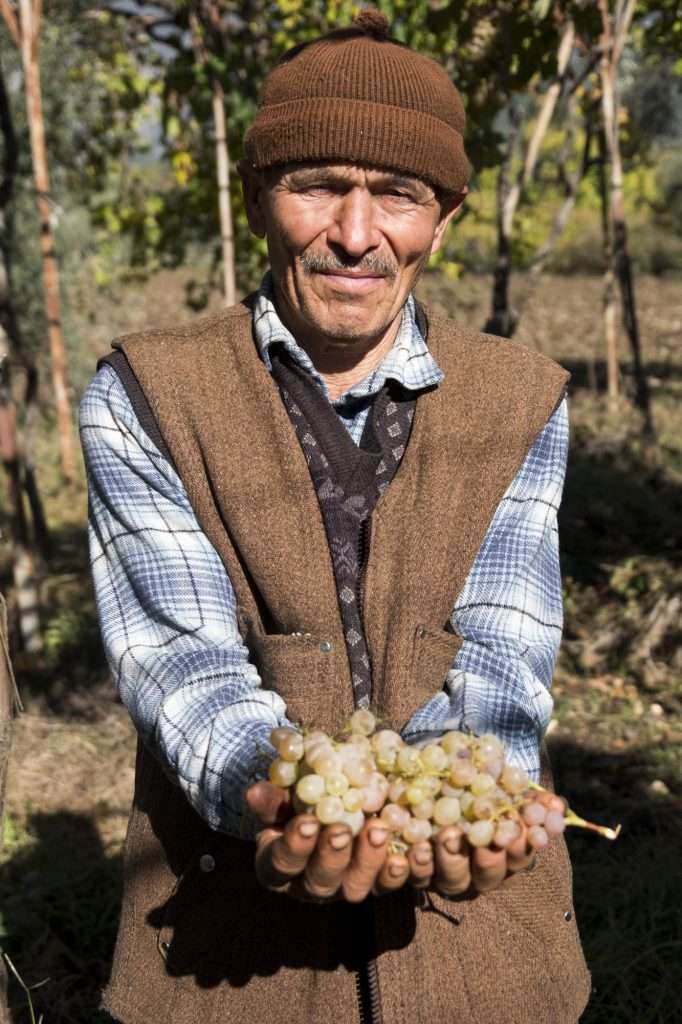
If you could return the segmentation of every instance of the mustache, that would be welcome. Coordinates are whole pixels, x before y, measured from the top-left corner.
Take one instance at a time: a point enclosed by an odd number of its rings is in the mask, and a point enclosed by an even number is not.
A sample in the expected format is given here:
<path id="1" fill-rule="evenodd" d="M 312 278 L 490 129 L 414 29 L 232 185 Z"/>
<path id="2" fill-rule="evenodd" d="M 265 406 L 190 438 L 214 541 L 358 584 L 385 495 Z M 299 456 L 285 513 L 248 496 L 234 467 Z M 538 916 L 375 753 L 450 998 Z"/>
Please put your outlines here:
<path id="1" fill-rule="evenodd" d="M 370 253 L 360 259 L 346 258 L 330 253 L 304 253 L 298 257 L 305 274 L 351 270 L 358 273 L 367 272 L 394 279 L 397 273 L 397 268 L 394 262 L 377 254 Z"/>

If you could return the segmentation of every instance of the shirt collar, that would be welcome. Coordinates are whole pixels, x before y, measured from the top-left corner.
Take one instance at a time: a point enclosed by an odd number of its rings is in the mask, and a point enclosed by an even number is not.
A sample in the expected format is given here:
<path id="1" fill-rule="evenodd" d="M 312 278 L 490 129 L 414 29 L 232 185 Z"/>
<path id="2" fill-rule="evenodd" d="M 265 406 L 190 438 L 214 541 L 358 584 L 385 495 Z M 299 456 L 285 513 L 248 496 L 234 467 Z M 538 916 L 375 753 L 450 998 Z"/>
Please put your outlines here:
<path id="1" fill-rule="evenodd" d="M 411 294 L 404 306 L 400 327 L 393 345 L 381 363 L 365 378 L 342 395 L 334 404 L 339 404 L 379 392 L 389 378 L 395 380 L 409 391 L 418 391 L 440 384 L 445 376 L 428 348 L 417 324 L 414 298 Z M 256 344 L 267 369 L 271 372 L 270 348 L 275 344 L 282 344 L 289 355 L 300 367 L 312 377 L 328 398 L 327 388 L 306 352 L 298 345 L 294 337 L 281 320 L 275 308 L 271 274 L 268 270 L 256 295 L 253 310 L 253 321 Z"/>

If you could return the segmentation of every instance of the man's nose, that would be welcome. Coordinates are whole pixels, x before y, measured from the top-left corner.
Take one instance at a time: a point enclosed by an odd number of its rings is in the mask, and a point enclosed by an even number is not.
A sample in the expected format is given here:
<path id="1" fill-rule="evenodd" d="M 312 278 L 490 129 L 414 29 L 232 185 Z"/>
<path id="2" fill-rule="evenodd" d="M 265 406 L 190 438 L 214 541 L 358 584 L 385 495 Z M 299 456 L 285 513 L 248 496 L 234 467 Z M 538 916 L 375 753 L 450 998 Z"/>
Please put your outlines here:
<path id="1" fill-rule="evenodd" d="M 342 247 L 349 256 L 358 258 L 379 245 L 380 240 L 375 222 L 375 214 L 373 198 L 370 192 L 361 188 L 353 188 L 340 198 L 336 207 L 332 223 L 327 233 L 328 242 Z"/>

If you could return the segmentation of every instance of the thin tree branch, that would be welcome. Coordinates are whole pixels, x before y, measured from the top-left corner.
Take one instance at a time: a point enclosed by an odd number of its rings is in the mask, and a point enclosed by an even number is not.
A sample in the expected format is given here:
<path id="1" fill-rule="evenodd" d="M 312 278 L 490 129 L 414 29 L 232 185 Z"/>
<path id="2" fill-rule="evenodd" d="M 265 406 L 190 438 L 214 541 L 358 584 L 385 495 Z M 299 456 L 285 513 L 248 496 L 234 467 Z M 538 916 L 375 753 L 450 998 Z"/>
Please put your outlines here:
<path id="1" fill-rule="evenodd" d="M 21 39 L 19 23 L 17 17 L 8 0 L 0 0 L 0 11 L 6 23 L 13 40 L 19 49 L 21 46 Z"/>

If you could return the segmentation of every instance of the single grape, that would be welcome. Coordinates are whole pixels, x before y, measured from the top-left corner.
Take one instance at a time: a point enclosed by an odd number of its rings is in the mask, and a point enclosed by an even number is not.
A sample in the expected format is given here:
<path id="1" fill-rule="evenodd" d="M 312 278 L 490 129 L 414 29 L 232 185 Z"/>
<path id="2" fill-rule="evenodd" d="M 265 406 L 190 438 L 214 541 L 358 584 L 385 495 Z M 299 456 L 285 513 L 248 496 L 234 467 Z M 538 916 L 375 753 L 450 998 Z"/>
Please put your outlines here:
<path id="1" fill-rule="evenodd" d="M 343 801 L 339 797 L 333 796 L 323 796 L 317 803 L 315 807 L 315 815 L 322 824 L 327 825 L 343 820 L 344 810 L 345 810 Z"/>
<path id="2" fill-rule="evenodd" d="M 339 820 L 349 825 L 349 827 L 353 836 L 355 836 L 359 833 L 363 826 L 365 821 L 365 817 L 361 809 L 354 812 L 344 811 L 340 819 Z"/>
<path id="3" fill-rule="evenodd" d="M 502 743 L 494 734 L 484 734 L 477 738 L 474 745 L 477 752 L 483 761 L 494 758 L 504 757 L 504 748 Z"/>
<path id="4" fill-rule="evenodd" d="M 370 759 L 362 756 L 351 759 L 347 759 L 344 765 L 344 772 L 352 786 L 362 787 L 368 784 L 373 774 L 374 767 Z"/>
<path id="5" fill-rule="evenodd" d="M 428 797 L 420 802 L 411 806 L 411 812 L 414 817 L 420 819 L 431 819 L 434 808 L 434 801 Z"/>
<path id="6" fill-rule="evenodd" d="M 351 715 L 349 723 L 351 732 L 365 736 L 369 736 L 374 732 L 376 725 L 376 718 L 371 711 L 363 709 L 358 709 Z"/>
<path id="7" fill-rule="evenodd" d="M 324 777 L 338 774 L 342 771 L 343 767 L 341 755 L 336 751 L 325 747 L 319 754 L 315 753 L 306 755 L 306 759 L 311 765 L 316 773 Z"/>
<path id="8" fill-rule="evenodd" d="M 273 729 L 270 734 L 270 741 L 279 754 L 279 746 L 282 741 L 292 736 L 301 736 L 293 727 L 284 726 Z"/>
<path id="9" fill-rule="evenodd" d="M 549 810 L 546 815 L 544 826 L 548 834 L 553 835 L 561 834 L 565 830 L 566 824 L 564 814 L 556 810 Z"/>
<path id="10" fill-rule="evenodd" d="M 471 742 L 470 737 L 463 733 L 458 731 L 449 731 L 440 740 L 440 744 L 447 754 L 454 755 L 460 750 L 464 750 L 469 748 Z"/>
<path id="11" fill-rule="evenodd" d="M 406 793 L 407 804 L 414 805 L 418 804 L 427 799 L 429 795 L 427 788 L 416 781 L 408 786 Z"/>
<path id="12" fill-rule="evenodd" d="M 304 735 L 304 748 L 307 754 L 310 747 L 316 744 L 321 743 L 331 745 L 332 742 L 327 733 L 321 730 L 314 730 Z"/>
<path id="13" fill-rule="evenodd" d="M 305 755 L 305 761 L 312 769 L 320 758 L 334 753 L 334 748 L 330 740 L 318 740 L 306 748 L 304 743 Z"/>
<path id="14" fill-rule="evenodd" d="M 473 819 L 473 806 L 475 799 L 472 793 L 467 790 L 462 795 L 460 798 L 460 806 L 462 815 L 468 819 Z"/>
<path id="15" fill-rule="evenodd" d="M 464 791 L 462 787 L 456 787 L 444 780 L 442 783 L 440 791 L 443 797 L 453 797 L 457 798 L 461 797 Z"/>
<path id="16" fill-rule="evenodd" d="M 495 828 L 493 822 L 486 820 L 477 820 L 471 824 L 468 833 L 468 840 L 471 845 L 477 847 L 484 847 L 490 845 L 493 839 Z"/>
<path id="17" fill-rule="evenodd" d="M 380 811 L 384 804 L 385 800 L 385 793 L 378 787 L 371 784 L 362 787 L 362 792 L 364 795 L 363 802 L 361 806 L 363 811 L 368 814 L 372 814 Z"/>
<path id="18" fill-rule="evenodd" d="M 539 850 L 547 846 L 549 839 L 548 835 L 545 829 L 542 825 L 535 825 L 528 828 L 527 834 L 528 842 L 534 849 Z"/>
<path id="19" fill-rule="evenodd" d="M 397 764 L 398 752 L 397 748 L 382 748 L 375 752 L 375 760 L 378 769 L 387 774 L 394 771 Z"/>
<path id="20" fill-rule="evenodd" d="M 548 811 L 555 811 L 561 813 L 562 818 L 566 810 L 566 801 L 561 797 L 553 793 L 546 804 Z"/>
<path id="21" fill-rule="evenodd" d="M 524 821 L 528 826 L 540 826 L 544 824 L 547 814 L 546 808 L 537 800 L 534 800 L 530 803 L 525 805 L 522 809 L 521 814 Z"/>
<path id="22" fill-rule="evenodd" d="M 456 758 L 451 765 L 449 778 L 452 785 L 456 787 L 468 787 L 476 776 L 477 772 L 475 767 L 470 760 Z"/>
<path id="23" fill-rule="evenodd" d="M 461 814 L 460 801 L 455 797 L 442 796 L 434 803 L 433 818 L 436 825 L 444 826 L 453 824 L 460 819 Z"/>
<path id="24" fill-rule="evenodd" d="M 310 806 L 315 804 L 325 795 L 325 781 L 320 775 L 310 774 L 299 779 L 296 785 L 296 794 L 302 802 Z"/>
<path id="25" fill-rule="evenodd" d="M 474 796 L 482 796 L 490 793 L 495 787 L 495 781 L 491 776 L 486 773 L 481 772 L 476 774 L 469 785 L 471 791 Z"/>
<path id="26" fill-rule="evenodd" d="M 494 801 L 487 796 L 475 797 L 472 807 L 473 816 L 478 820 L 491 819 L 494 813 Z"/>
<path id="27" fill-rule="evenodd" d="M 423 777 L 423 784 L 428 791 L 431 797 L 435 797 L 442 791 L 444 783 L 442 779 L 435 775 L 428 775 Z"/>
<path id="28" fill-rule="evenodd" d="M 446 751 L 438 744 L 432 743 L 424 747 L 421 752 L 421 759 L 424 769 L 428 771 L 440 772 L 445 769 L 448 760 Z"/>
<path id="29" fill-rule="evenodd" d="M 354 813 L 361 810 L 364 799 L 364 791 L 360 788 L 348 788 L 342 796 L 344 809 L 350 813 Z"/>
<path id="30" fill-rule="evenodd" d="M 500 780 L 501 784 L 506 791 L 513 795 L 520 793 L 528 787 L 528 775 L 524 770 L 517 766 L 508 763 L 504 768 Z"/>
<path id="31" fill-rule="evenodd" d="M 399 750 L 397 762 L 399 771 L 406 776 L 414 776 L 420 773 L 422 769 L 420 754 L 417 749 L 406 745 Z"/>
<path id="32" fill-rule="evenodd" d="M 488 774 L 496 781 L 498 781 L 504 769 L 504 761 L 502 757 L 498 757 L 487 760 L 482 766 L 484 771 Z"/>
<path id="33" fill-rule="evenodd" d="M 494 842 L 497 847 L 502 848 L 507 848 L 520 835 L 521 829 L 517 822 L 503 817 L 498 823 L 495 829 L 494 836 Z"/>
<path id="34" fill-rule="evenodd" d="M 388 827 L 393 831 L 400 832 L 410 819 L 409 811 L 399 805 L 392 803 L 388 803 L 382 809 L 380 815 L 381 819 L 385 821 Z"/>
<path id="35" fill-rule="evenodd" d="M 403 745 L 403 740 L 397 732 L 389 729 L 382 729 L 374 734 L 371 738 L 370 742 L 373 750 L 378 753 L 379 751 L 396 750 Z"/>
<path id="36" fill-rule="evenodd" d="M 298 767 L 296 762 L 287 761 L 277 758 L 271 764 L 269 768 L 269 779 L 275 785 L 285 788 L 291 786 L 296 782 L 298 775 Z"/>
<path id="37" fill-rule="evenodd" d="M 432 827 L 430 822 L 424 819 L 418 819 L 411 817 L 402 829 L 401 834 L 403 839 L 409 844 L 413 844 L 430 838 Z"/>
<path id="38" fill-rule="evenodd" d="M 376 787 L 382 791 L 385 797 L 387 795 L 389 786 L 389 782 L 385 775 L 378 771 L 374 771 L 368 784 Z"/>
<path id="39" fill-rule="evenodd" d="M 406 803 L 406 794 L 408 786 L 407 782 L 402 779 L 396 779 L 389 782 L 389 786 L 387 794 L 389 801 L 398 804 L 402 804 Z"/>
<path id="40" fill-rule="evenodd" d="M 280 741 L 277 749 L 280 757 L 285 761 L 296 762 L 300 761 L 304 755 L 304 743 L 303 738 L 300 734 L 294 733 L 294 735 L 283 737 Z"/>
<path id="41" fill-rule="evenodd" d="M 349 783 L 347 778 L 344 773 L 340 773 L 324 776 L 325 786 L 326 791 L 329 795 L 338 796 L 343 796 L 349 788 Z"/>

